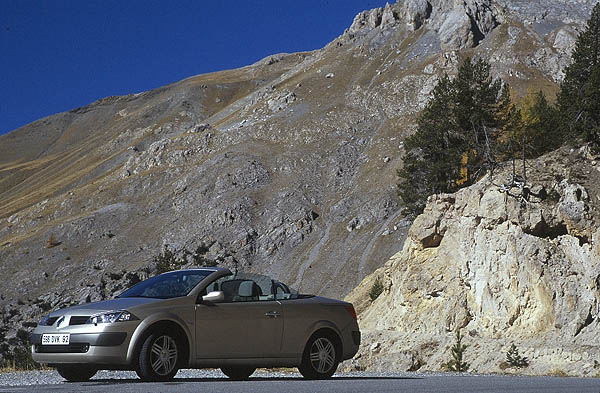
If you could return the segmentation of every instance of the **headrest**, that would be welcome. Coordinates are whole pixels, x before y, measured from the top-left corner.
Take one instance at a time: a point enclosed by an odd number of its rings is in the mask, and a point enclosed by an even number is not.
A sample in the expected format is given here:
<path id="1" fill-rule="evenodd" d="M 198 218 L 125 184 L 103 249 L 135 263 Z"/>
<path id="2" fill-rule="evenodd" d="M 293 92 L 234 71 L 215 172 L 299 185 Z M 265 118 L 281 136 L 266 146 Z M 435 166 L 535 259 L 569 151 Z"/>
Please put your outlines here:
<path id="1" fill-rule="evenodd" d="M 249 281 L 244 281 L 240 283 L 238 291 L 238 295 L 242 297 L 249 297 L 256 296 L 258 291 L 254 288 L 257 285 L 252 281 L 247 280 Z"/>

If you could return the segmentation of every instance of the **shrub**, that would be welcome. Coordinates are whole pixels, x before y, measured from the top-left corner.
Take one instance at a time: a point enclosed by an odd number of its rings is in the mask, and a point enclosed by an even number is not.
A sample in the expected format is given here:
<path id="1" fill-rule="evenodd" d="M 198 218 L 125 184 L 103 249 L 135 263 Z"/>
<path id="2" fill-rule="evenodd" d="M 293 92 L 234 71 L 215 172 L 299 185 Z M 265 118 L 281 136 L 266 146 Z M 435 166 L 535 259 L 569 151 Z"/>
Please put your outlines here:
<path id="1" fill-rule="evenodd" d="M 183 261 L 179 261 L 176 257 L 174 252 L 168 249 L 168 246 L 165 245 L 163 250 L 155 259 L 157 274 L 159 274 L 178 269 L 186 263 Z"/>
<path id="2" fill-rule="evenodd" d="M 57 241 L 54 235 L 55 234 L 50 234 L 49 238 L 47 240 L 46 244 L 46 248 L 51 248 L 61 245 L 59 244 L 63 244 L 59 241 Z"/>
<path id="3" fill-rule="evenodd" d="M 371 300 L 372 301 L 373 301 L 378 298 L 381 293 L 382 293 L 384 288 L 382 283 L 379 277 L 377 277 L 370 289 L 369 292 L 369 296 Z"/>
<path id="4" fill-rule="evenodd" d="M 18 329 L 16 335 L 16 337 L 20 340 L 25 344 L 27 344 L 29 340 L 30 333 L 28 330 L 22 329 Z"/>
<path id="5" fill-rule="evenodd" d="M 451 353 L 452 359 L 443 365 L 447 370 L 452 371 L 459 372 L 463 372 L 467 371 L 470 365 L 464 361 L 464 352 L 468 346 L 462 343 L 462 336 L 459 329 L 456 333 L 456 340 L 454 345 L 451 349 Z"/>
<path id="6" fill-rule="evenodd" d="M 506 361 L 501 361 L 499 365 L 499 369 L 503 371 L 511 367 Z"/>
<path id="7" fill-rule="evenodd" d="M 509 349 L 506 355 L 506 360 L 509 365 L 513 367 L 521 368 L 529 366 L 529 361 L 527 357 L 523 357 L 520 355 L 518 350 L 514 343 L 513 343 Z"/>
<path id="8" fill-rule="evenodd" d="M 550 371 L 549 375 L 559 377 L 568 377 L 568 373 L 561 369 L 552 369 L 554 370 Z"/>
<path id="9" fill-rule="evenodd" d="M 32 357 L 31 350 L 31 346 L 28 340 L 22 344 L 15 347 L 12 352 L 7 353 L 4 357 L 5 359 L 3 367 L 14 370 L 33 370 L 40 369 L 41 365 L 35 362 Z"/>

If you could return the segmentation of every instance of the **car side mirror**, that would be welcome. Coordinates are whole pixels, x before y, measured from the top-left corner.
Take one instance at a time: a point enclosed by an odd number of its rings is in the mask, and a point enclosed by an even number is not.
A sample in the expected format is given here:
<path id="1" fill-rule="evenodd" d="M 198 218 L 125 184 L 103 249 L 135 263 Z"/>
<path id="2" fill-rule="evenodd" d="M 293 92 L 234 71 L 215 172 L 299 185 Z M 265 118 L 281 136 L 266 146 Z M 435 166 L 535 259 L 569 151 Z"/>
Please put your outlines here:
<path id="1" fill-rule="evenodd" d="M 202 296 L 202 302 L 218 303 L 223 302 L 225 299 L 224 292 L 222 291 L 211 291 L 206 295 Z"/>

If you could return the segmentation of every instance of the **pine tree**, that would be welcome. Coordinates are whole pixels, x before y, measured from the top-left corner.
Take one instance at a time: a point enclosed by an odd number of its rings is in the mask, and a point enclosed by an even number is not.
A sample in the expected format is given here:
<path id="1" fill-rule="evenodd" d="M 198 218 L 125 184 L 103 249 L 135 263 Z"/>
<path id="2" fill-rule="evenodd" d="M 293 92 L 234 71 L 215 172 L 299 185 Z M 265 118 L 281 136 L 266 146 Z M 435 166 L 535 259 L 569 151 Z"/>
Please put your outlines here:
<path id="1" fill-rule="evenodd" d="M 157 256 L 155 256 L 154 260 L 156 267 L 156 274 L 160 274 L 181 268 L 186 262 L 182 260 L 178 260 L 174 252 L 172 251 L 165 245 L 162 252 Z"/>
<path id="2" fill-rule="evenodd" d="M 558 104 L 561 116 L 564 121 L 564 131 L 569 139 L 574 137 L 579 138 L 586 142 L 590 142 L 598 147 L 600 146 L 600 115 L 598 97 L 600 93 L 600 3 L 597 3 L 588 22 L 585 30 L 578 37 L 575 48 L 572 54 L 572 64 L 565 69 L 565 78 L 561 84 L 558 99 Z"/>
<path id="3" fill-rule="evenodd" d="M 523 357 L 520 355 L 518 350 L 514 343 L 512 343 L 511 346 L 507 352 L 506 356 L 506 360 L 509 365 L 513 367 L 516 367 L 520 368 L 529 366 L 529 361 L 527 357 Z"/>
<path id="4" fill-rule="evenodd" d="M 479 170 L 483 161 L 489 158 L 485 156 L 486 150 L 492 147 L 487 145 L 494 136 L 493 134 L 498 125 L 499 114 L 510 101 L 507 84 L 503 88 L 500 80 L 492 80 L 489 63 L 481 59 L 474 63 L 466 60 L 460 68 L 455 82 L 457 87 L 456 96 L 458 104 L 457 110 L 455 115 L 464 141 L 463 151 L 470 153 L 469 164 L 472 174 Z"/>
<path id="5" fill-rule="evenodd" d="M 422 211 L 427 196 L 432 194 L 450 191 L 454 188 L 454 180 L 458 178 L 460 163 L 458 146 L 460 142 L 448 117 L 448 113 L 453 112 L 453 84 L 448 76 L 444 75 L 433 90 L 433 99 L 429 101 L 418 120 L 418 128 L 416 133 L 406 139 L 405 147 L 407 152 L 404 158 L 404 167 L 397 173 L 402 180 L 399 185 L 399 193 L 410 212 Z"/>
<path id="6" fill-rule="evenodd" d="M 369 292 L 369 296 L 372 301 L 376 300 L 383 291 L 384 287 L 382 282 L 380 278 L 378 277 L 377 277 L 370 289 Z"/>
<path id="7" fill-rule="evenodd" d="M 562 139 L 558 133 L 556 125 L 557 121 L 556 110 L 547 100 L 543 92 L 540 90 L 535 95 L 533 104 L 529 109 L 530 121 L 526 126 L 525 132 L 528 137 L 530 145 L 528 148 L 529 156 L 536 157 L 553 150 L 559 147 L 562 143 Z"/>
<path id="8" fill-rule="evenodd" d="M 521 158 L 524 152 L 526 158 L 538 157 L 543 154 L 559 147 L 562 142 L 556 126 L 557 120 L 557 115 L 556 110 L 547 100 L 544 94 L 541 90 L 537 91 L 531 86 L 522 100 L 518 109 L 516 107 L 516 118 L 512 121 L 503 139 L 508 158 Z"/>
<path id="9" fill-rule="evenodd" d="M 451 353 L 452 359 L 445 364 L 446 368 L 451 371 L 462 372 L 467 371 L 470 366 L 469 363 L 464 361 L 464 353 L 468 345 L 462 344 L 462 336 L 459 329 L 456 332 L 456 341 L 454 345 L 451 349 Z"/>
<path id="10" fill-rule="evenodd" d="M 485 173 L 494 164 L 497 134 L 501 127 L 510 103 L 508 86 L 503 86 L 501 81 L 492 79 L 490 75 L 490 65 L 483 60 L 473 61 L 467 58 L 459 68 L 457 76 L 453 79 L 446 75 L 442 76 L 433 91 L 433 96 L 419 116 L 417 131 L 405 141 L 406 153 L 403 160 L 404 166 L 398 173 L 399 178 L 398 191 L 409 213 L 418 214 L 423 208 L 428 196 L 436 193 L 453 192 L 462 187 L 470 185 Z"/>

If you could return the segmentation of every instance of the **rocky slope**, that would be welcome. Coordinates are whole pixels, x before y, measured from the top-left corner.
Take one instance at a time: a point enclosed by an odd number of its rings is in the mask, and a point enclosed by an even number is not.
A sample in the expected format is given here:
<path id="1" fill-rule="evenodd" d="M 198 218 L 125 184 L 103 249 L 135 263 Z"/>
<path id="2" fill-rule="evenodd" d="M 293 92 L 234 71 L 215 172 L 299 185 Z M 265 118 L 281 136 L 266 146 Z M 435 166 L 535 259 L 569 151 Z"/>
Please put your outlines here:
<path id="1" fill-rule="evenodd" d="M 51 308 L 67 303 L 95 300 L 112 294 L 105 288 L 120 288 L 132 282 L 123 272 L 149 273 L 156 257 L 166 245 L 191 264 L 210 262 L 271 274 L 306 292 L 343 297 L 368 274 L 401 249 L 410 223 L 401 215 L 401 204 L 395 193 L 396 170 L 401 164 L 404 137 L 413 131 L 415 116 L 425 105 L 440 73 L 454 73 L 462 56 L 481 56 L 491 61 L 493 74 L 509 82 L 518 96 L 532 84 L 550 93 L 554 92 L 578 31 L 594 6 L 592 1 L 491 1 L 409 0 L 359 14 L 346 32 L 322 49 L 306 53 L 274 55 L 241 69 L 196 76 L 153 91 L 103 99 L 89 105 L 37 121 L 0 137 L 0 276 L 0 298 L 5 334 L 13 342 L 17 330 Z"/>
<path id="2" fill-rule="evenodd" d="M 368 338 L 359 358 L 350 366 L 360 368 L 392 368 L 437 370 L 450 359 L 450 346 L 454 344 L 454 331 L 461 329 L 468 347 L 465 355 L 473 370 L 481 372 L 502 372 L 506 366 L 506 353 L 513 342 L 531 364 L 520 372 L 535 374 L 564 373 L 571 375 L 596 376 L 599 372 L 600 347 L 597 340 L 600 328 L 600 163 L 585 149 L 571 151 L 563 149 L 528 163 L 528 179 L 529 198 L 523 199 L 519 186 L 512 184 L 512 169 L 510 165 L 492 179 L 488 176 L 476 184 L 457 193 L 430 197 L 425 212 L 414 220 L 403 249 L 363 282 L 347 297 L 359 307 L 360 323 Z M 377 277 L 383 282 L 384 292 L 371 303 L 368 293 Z"/>

